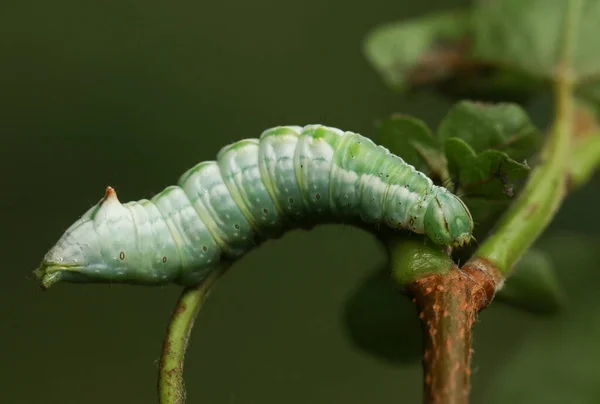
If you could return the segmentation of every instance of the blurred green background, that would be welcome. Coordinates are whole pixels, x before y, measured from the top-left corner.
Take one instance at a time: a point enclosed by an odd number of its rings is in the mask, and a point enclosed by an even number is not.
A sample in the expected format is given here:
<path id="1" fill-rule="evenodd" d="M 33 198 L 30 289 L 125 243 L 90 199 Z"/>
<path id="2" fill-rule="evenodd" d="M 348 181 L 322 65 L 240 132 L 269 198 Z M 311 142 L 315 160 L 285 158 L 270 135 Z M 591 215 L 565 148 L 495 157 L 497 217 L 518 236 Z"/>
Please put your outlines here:
<path id="1" fill-rule="evenodd" d="M 458 1 L 345 1 L 339 0 L 194 2 L 33 0 L 0 4 L 0 115 L 2 192 L 0 216 L 3 227 L 2 257 L 0 401 L 4 403 L 154 403 L 158 360 L 164 331 L 180 290 L 176 287 L 155 288 L 60 284 L 43 294 L 31 274 L 45 253 L 69 225 L 102 197 L 107 184 L 115 187 L 122 201 L 145 198 L 176 182 L 179 175 L 199 161 L 213 159 L 220 147 L 275 125 L 321 123 L 372 135 L 375 121 L 395 111 L 413 114 L 435 126 L 451 104 L 432 95 L 402 96 L 388 90 L 360 53 L 364 35 L 378 24 L 464 4 Z M 417 403 L 421 401 L 420 328 L 410 301 L 394 294 L 381 270 L 386 256 L 370 234 L 344 226 L 326 226 L 307 232 L 295 231 L 250 253 L 217 285 L 195 325 L 185 369 L 189 403 Z M 597 302 L 599 265 L 594 256 L 599 244 L 600 180 L 596 179 L 569 199 L 542 242 L 552 252 L 570 303 L 557 317 L 541 317 L 498 304 L 483 312 L 475 329 L 473 403 L 600 403 L 600 306 Z M 545 125 L 547 103 L 528 106 L 538 124 Z"/>

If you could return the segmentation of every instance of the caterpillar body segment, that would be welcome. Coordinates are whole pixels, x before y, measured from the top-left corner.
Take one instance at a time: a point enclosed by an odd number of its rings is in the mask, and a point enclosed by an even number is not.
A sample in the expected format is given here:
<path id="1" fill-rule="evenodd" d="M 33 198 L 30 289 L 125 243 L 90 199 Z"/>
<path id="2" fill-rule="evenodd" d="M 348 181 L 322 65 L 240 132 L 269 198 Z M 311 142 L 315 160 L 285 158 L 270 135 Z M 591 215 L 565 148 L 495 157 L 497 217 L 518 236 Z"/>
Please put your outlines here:
<path id="1" fill-rule="evenodd" d="M 468 243 L 472 239 L 473 219 L 464 203 L 445 188 L 434 185 L 431 180 L 385 148 L 358 134 L 320 125 L 274 127 L 264 131 L 258 139 L 245 139 L 221 148 L 215 161 L 202 162 L 191 168 L 181 176 L 176 186 L 170 186 L 150 199 L 121 204 L 112 188 L 108 187 L 104 198 L 72 225 L 46 255 L 40 267 L 35 272 L 46 288 L 60 280 L 74 282 L 115 282 L 139 284 L 167 284 L 193 285 L 201 281 L 215 268 L 236 259 L 265 240 L 281 236 L 285 231 L 311 223 L 361 220 L 368 223 L 380 223 L 396 229 L 407 229 L 419 234 L 425 234 L 436 244 L 457 246 Z"/>

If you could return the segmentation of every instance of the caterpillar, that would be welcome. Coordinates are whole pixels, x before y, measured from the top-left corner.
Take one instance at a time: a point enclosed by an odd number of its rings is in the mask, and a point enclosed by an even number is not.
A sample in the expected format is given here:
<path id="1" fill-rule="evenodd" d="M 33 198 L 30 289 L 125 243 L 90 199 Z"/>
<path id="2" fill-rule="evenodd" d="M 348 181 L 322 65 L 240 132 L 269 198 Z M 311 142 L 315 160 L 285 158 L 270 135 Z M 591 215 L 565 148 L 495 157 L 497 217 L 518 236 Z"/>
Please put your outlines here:
<path id="1" fill-rule="evenodd" d="M 223 147 L 214 161 L 201 162 L 184 173 L 175 186 L 169 186 L 152 198 L 121 204 L 113 187 L 108 187 L 103 198 L 67 229 L 59 240 L 47 253 L 35 273 L 45 289 L 57 282 L 113 282 L 154 285 L 173 283 L 186 286 L 197 284 L 218 266 L 236 259 L 265 240 L 279 237 L 287 230 L 304 227 L 306 223 L 342 222 L 355 220 L 423 234 L 440 246 L 463 246 L 472 240 L 473 220 L 468 209 L 458 196 L 432 182 L 428 177 L 382 146 L 359 134 L 321 125 L 279 126 L 265 130 L 258 139 L 245 139 Z"/>

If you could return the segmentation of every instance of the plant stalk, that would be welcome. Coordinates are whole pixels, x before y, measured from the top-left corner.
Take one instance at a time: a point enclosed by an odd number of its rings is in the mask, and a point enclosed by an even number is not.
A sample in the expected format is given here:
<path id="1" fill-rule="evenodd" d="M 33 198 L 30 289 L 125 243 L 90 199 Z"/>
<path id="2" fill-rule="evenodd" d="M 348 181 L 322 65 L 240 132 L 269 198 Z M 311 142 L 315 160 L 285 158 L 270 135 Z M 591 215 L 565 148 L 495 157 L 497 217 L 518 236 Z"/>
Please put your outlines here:
<path id="1" fill-rule="evenodd" d="M 173 312 L 172 317 L 164 338 L 157 385 L 160 404 L 184 404 L 186 396 L 183 375 L 184 361 L 191 331 L 198 313 L 206 300 L 213 285 L 227 268 L 225 267 L 213 271 L 203 282 L 194 287 L 186 288 L 181 294 Z"/>
<path id="2" fill-rule="evenodd" d="M 478 312 L 489 304 L 493 298 L 500 275 L 489 276 L 487 272 L 481 270 L 482 263 L 475 262 L 461 268 L 455 267 L 450 273 L 429 275 L 416 281 L 411 285 L 410 290 L 418 310 L 423 329 L 424 345 L 423 365 L 424 373 L 424 403 L 429 404 L 468 404 L 470 388 L 471 332 Z"/>
<path id="3" fill-rule="evenodd" d="M 569 163 L 571 158 L 571 145 L 574 116 L 574 77 L 570 69 L 572 56 L 572 37 L 576 24 L 580 3 L 571 1 L 567 10 L 564 40 L 561 51 L 561 58 L 558 63 L 554 79 L 555 113 L 549 136 L 541 152 L 539 165 L 533 170 L 522 192 L 503 218 L 499 225 L 474 254 L 474 258 L 482 258 L 490 261 L 506 277 L 514 265 L 538 238 L 551 222 L 568 192 Z"/>

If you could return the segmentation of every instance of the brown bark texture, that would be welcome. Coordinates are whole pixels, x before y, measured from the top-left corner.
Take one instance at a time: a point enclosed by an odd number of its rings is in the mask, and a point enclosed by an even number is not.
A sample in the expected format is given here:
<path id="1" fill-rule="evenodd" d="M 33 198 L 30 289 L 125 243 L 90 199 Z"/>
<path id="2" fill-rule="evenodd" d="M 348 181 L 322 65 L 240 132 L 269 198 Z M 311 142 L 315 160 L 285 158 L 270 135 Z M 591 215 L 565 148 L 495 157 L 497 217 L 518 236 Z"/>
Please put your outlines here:
<path id="1" fill-rule="evenodd" d="M 423 367 L 424 371 L 424 402 L 428 404 L 468 404 L 471 369 L 470 371 L 472 329 L 477 317 L 477 313 L 488 305 L 492 300 L 501 277 L 490 263 L 479 259 L 447 273 L 431 275 L 415 281 L 411 286 L 410 291 L 418 310 L 423 329 L 424 341 Z"/>

